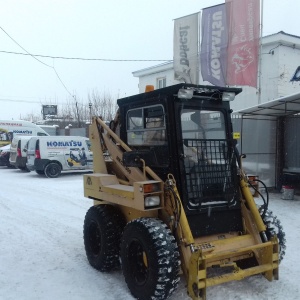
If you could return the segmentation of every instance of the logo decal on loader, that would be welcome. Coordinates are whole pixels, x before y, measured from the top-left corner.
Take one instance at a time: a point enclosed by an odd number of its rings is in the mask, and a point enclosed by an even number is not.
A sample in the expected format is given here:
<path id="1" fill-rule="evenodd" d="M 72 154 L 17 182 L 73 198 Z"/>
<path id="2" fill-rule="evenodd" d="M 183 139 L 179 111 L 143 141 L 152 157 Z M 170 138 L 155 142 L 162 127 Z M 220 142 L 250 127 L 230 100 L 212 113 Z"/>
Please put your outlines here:
<path id="1" fill-rule="evenodd" d="M 87 184 L 88 185 L 92 185 L 92 181 L 90 177 L 87 177 L 86 185 Z"/>

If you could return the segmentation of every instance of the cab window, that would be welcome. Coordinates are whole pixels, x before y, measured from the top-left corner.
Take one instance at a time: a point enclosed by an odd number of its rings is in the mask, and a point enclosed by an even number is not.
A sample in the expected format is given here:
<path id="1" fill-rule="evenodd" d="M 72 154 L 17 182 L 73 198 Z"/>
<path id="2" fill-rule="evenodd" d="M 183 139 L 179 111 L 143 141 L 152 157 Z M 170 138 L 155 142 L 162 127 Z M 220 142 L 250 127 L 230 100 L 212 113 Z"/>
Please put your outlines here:
<path id="1" fill-rule="evenodd" d="M 160 145 L 166 145 L 166 131 L 165 116 L 164 109 L 162 105 L 155 105 L 142 108 L 134 109 L 128 111 L 127 116 L 127 141 L 129 145 L 151 146 Z"/>

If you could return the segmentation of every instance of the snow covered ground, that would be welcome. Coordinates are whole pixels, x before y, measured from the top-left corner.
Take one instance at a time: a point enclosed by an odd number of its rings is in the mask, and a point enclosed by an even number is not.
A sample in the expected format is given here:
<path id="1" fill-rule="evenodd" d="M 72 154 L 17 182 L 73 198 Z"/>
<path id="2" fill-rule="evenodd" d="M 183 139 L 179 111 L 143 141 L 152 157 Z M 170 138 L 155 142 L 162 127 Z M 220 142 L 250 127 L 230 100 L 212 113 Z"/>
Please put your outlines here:
<path id="1" fill-rule="evenodd" d="M 84 215 L 93 202 L 83 197 L 83 186 L 82 173 L 64 174 L 60 178 L 52 179 L 39 176 L 35 172 L 25 173 L 19 170 L 0 167 L 0 300 L 22 300 L 51 299 L 78 300 L 101 299 L 112 300 L 133 299 L 128 290 L 122 275 L 121 271 L 110 273 L 101 273 L 93 269 L 86 259 L 82 235 Z M 300 286 L 299 282 L 300 268 L 299 252 L 300 240 L 300 202 L 299 196 L 295 196 L 295 200 L 282 200 L 279 194 L 271 194 L 270 208 L 280 219 L 286 233 L 287 245 L 286 255 L 280 266 L 280 281 L 268 282 L 263 276 L 256 276 L 239 281 L 208 288 L 207 293 L 207 300 L 229 299 L 258 300 L 300 300 Z M 186 294 L 185 282 L 182 277 L 179 287 L 170 300 L 190 299 Z"/>

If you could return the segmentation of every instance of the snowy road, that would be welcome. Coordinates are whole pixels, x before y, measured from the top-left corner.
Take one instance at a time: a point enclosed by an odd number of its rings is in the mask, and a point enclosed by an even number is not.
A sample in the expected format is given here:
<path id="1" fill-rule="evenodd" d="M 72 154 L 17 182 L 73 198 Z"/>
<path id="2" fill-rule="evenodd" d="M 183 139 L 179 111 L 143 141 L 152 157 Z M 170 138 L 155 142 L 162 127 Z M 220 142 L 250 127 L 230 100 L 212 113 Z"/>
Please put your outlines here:
<path id="1" fill-rule="evenodd" d="M 18 170 L 0 166 L 0 300 L 10 300 L 65 299 L 80 300 L 101 299 L 112 300 L 133 299 L 128 290 L 122 275 L 121 271 L 110 273 L 101 273 L 95 270 L 89 265 L 85 255 L 82 236 L 83 219 L 92 202 L 83 196 L 82 173 L 64 175 L 55 179 L 49 179 L 38 175 L 34 172 L 24 173 Z M 280 281 L 269 282 L 260 275 L 237 282 L 232 282 L 207 289 L 207 300 L 229 299 L 258 300 L 300 300 L 300 262 L 298 253 L 300 246 L 300 200 L 282 200 L 279 195 L 272 195 L 270 202 L 270 208 L 280 219 L 286 233 L 287 245 L 286 255 L 280 267 Z M 188 300 L 184 281 L 182 277 L 178 289 L 170 300 L 181 299 Z"/>

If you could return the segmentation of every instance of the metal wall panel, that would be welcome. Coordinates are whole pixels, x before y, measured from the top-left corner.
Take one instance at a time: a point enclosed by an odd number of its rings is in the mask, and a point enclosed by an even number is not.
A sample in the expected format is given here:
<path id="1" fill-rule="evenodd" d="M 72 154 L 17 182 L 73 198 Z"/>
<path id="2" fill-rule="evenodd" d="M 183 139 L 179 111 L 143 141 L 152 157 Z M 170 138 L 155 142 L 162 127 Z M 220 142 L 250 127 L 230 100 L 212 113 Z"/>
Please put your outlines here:
<path id="1" fill-rule="evenodd" d="M 275 187 L 276 183 L 275 166 L 276 168 L 275 159 L 275 154 L 267 153 L 269 154 L 247 154 L 246 158 L 244 159 L 243 160 L 242 165 L 243 163 L 243 168 L 245 171 L 247 175 L 257 175 L 261 181 L 262 180 L 265 183 L 267 187 Z"/>
<path id="2" fill-rule="evenodd" d="M 269 187 L 274 187 L 276 183 L 276 120 L 266 120 L 244 119 L 233 116 L 232 120 L 233 126 L 233 132 L 240 132 L 240 138 L 237 145 L 239 152 L 246 155 L 246 157 L 243 161 L 243 167 L 248 175 L 257 175 Z"/>
<path id="3" fill-rule="evenodd" d="M 70 135 L 73 136 L 79 136 L 86 137 L 86 129 L 84 128 L 70 128 Z"/>
<path id="4" fill-rule="evenodd" d="M 265 154 L 272 153 L 272 154 L 276 153 L 276 121 L 268 120 L 243 119 L 242 135 L 242 149 L 244 153 L 253 154 Z"/>
<path id="5" fill-rule="evenodd" d="M 295 116 L 291 117 L 287 117 L 285 120 L 284 131 L 284 144 L 285 152 L 284 165 L 285 169 L 286 169 L 291 172 L 300 172 L 300 116 Z"/>

